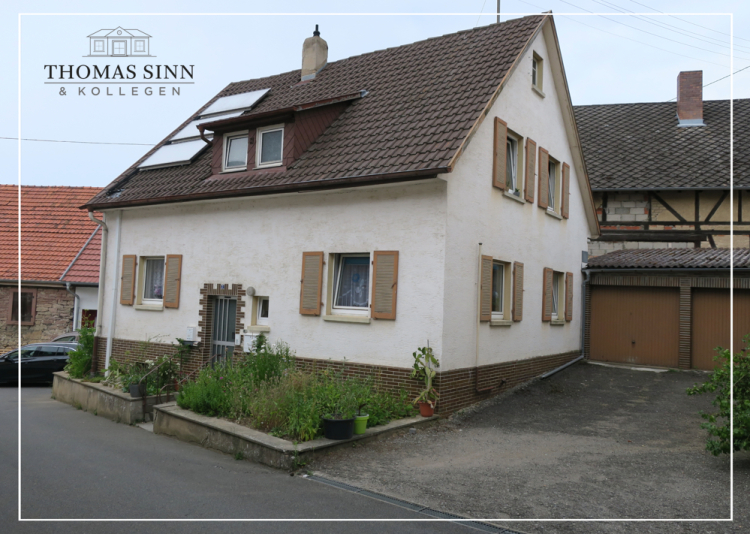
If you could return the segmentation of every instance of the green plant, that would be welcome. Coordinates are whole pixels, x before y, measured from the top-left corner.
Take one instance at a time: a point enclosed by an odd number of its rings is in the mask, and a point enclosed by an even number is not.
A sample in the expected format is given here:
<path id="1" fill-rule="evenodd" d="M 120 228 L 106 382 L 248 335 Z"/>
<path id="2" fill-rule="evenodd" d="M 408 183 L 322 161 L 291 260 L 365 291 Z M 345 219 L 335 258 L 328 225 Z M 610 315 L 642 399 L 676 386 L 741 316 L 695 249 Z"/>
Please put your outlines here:
<path id="1" fill-rule="evenodd" d="M 244 455 L 243 452 L 239 451 L 237 451 L 234 456 L 234 459 L 239 461 L 244 459 Z"/>
<path id="2" fill-rule="evenodd" d="M 95 329 L 91 320 L 83 321 L 79 335 L 78 346 L 73 350 L 68 353 L 68 362 L 64 369 L 68 373 L 71 378 L 80 379 L 86 376 L 89 372 L 91 368 L 91 362 L 93 354 Z"/>
<path id="3" fill-rule="evenodd" d="M 436 372 L 434 367 L 439 367 L 439 362 L 435 357 L 432 350 L 429 346 L 422 347 L 413 353 L 414 361 L 411 377 L 416 379 L 423 380 L 425 384 L 424 388 L 413 401 L 414 405 L 420 402 L 428 403 L 433 409 L 440 395 L 432 385 Z"/>
<path id="4" fill-rule="evenodd" d="M 714 393 L 717 395 L 711 403 L 719 410 L 715 413 L 699 412 L 706 421 L 700 425 L 709 435 L 706 442 L 706 449 L 714 455 L 728 454 L 733 447 L 734 451 L 750 450 L 750 352 L 750 333 L 743 338 L 745 348 L 731 358 L 730 350 L 717 347 L 714 360 L 719 363 L 705 383 L 693 386 L 687 390 L 688 395 Z M 734 383 L 733 404 L 730 398 L 730 370 L 733 366 Z M 730 435 L 730 409 L 733 405 L 734 415 L 734 434 Z"/>

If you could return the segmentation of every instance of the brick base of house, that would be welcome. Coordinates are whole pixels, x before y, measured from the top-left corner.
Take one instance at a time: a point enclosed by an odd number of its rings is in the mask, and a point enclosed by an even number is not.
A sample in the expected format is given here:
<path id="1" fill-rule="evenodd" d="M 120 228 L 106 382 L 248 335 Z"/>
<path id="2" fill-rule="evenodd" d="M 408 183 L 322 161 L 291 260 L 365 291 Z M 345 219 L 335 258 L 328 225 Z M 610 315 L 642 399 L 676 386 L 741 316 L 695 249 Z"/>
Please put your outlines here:
<path id="1" fill-rule="evenodd" d="M 436 410 L 442 415 L 446 415 L 491 397 L 533 379 L 574 359 L 580 355 L 579 350 L 565 353 L 441 372 L 435 377 L 434 384 L 441 396 Z M 379 388 L 396 393 L 404 389 L 412 399 L 420 390 L 421 382 L 411 378 L 411 368 L 405 368 L 329 360 L 296 357 L 296 364 L 299 369 L 311 372 L 334 371 L 348 377 L 371 378 Z M 111 356 L 120 363 L 138 362 L 159 357 L 165 354 L 175 354 L 175 346 L 167 343 L 152 343 L 115 339 Z M 192 348 L 183 370 L 190 374 L 200 368 L 204 361 L 201 347 L 197 346 Z M 97 369 L 100 373 L 104 368 L 107 340 L 101 337 L 96 337 Z M 237 351 L 234 357 L 241 357 L 242 353 Z"/>

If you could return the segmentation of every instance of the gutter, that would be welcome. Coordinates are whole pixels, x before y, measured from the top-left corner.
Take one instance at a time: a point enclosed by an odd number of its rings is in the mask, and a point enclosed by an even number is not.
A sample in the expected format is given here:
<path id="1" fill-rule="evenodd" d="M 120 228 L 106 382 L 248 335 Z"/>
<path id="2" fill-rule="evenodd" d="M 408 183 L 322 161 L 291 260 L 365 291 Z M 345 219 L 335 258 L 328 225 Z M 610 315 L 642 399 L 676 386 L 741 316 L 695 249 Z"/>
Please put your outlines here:
<path id="1" fill-rule="evenodd" d="M 71 331 L 75 331 L 77 323 L 77 316 L 79 312 L 80 308 L 80 297 L 75 291 L 71 290 L 72 285 L 70 282 L 66 282 L 66 291 L 74 297 L 75 304 L 74 305 L 74 310 L 73 323 Z"/>
<path id="2" fill-rule="evenodd" d="M 109 369 L 114 338 L 115 318 L 117 307 L 117 282 L 120 278 L 120 263 L 118 260 L 120 257 L 120 241 L 121 233 L 122 211 L 117 211 L 117 227 L 115 237 L 115 274 L 111 290 L 112 300 L 108 330 L 107 335 L 107 342 L 105 360 L 105 369 Z M 97 312 L 97 318 L 101 314 Z M 100 268 L 100 276 L 102 271 Z"/>
<path id="3" fill-rule="evenodd" d="M 96 219 L 91 211 L 87 212 L 90 219 L 102 228 L 102 235 L 100 251 L 100 261 L 99 280 L 97 296 L 97 316 L 95 330 L 95 336 L 100 336 L 102 328 L 102 317 L 103 299 L 105 284 L 105 280 L 104 276 L 106 267 L 108 240 L 108 228 L 104 220 Z M 94 373 L 98 365 L 98 343 L 94 342 L 91 371 Z"/>
<path id="4" fill-rule="evenodd" d="M 586 272 L 591 273 L 621 273 L 625 272 L 642 273 L 646 272 L 651 273 L 693 273 L 716 272 L 729 272 L 730 267 L 726 267 L 694 268 L 641 268 L 635 267 L 613 268 L 601 268 L 585 269 Z M 746 273 L 750 273 L 750 268 L 736 268 L 732 269 L 736 272 Z"/>

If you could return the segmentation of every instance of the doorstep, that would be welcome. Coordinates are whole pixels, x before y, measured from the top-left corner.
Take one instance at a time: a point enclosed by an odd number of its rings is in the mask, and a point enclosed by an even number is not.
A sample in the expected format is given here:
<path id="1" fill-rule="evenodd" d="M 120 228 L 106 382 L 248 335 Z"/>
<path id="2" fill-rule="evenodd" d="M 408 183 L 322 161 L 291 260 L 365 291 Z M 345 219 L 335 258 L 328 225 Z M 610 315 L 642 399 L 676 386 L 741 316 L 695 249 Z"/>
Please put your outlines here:
<path id="1" fill-rule="evenodd" d="M 206 448 L 214 449 L 237 456 L 241 454 L 244 459 L 283 469 L 294 469 L 309 461 L 315 454 L 338 447 L 350 445 L 354 442 L 381 438 L 404 429 L 431 423 L 440 418 L 436 415 L 428 418 L 418 416 L 392 421 L 385 425 L 368 428 L 364 434 L 354 436 L 347 440 L 333 440 L 321 438 L 297 444 L 287 440 L 225 420 L 201 415 L 181 408 L 174 402 L 154 406 L 154 433 L 171 436 L 186 442 L 196 443 Z"/>

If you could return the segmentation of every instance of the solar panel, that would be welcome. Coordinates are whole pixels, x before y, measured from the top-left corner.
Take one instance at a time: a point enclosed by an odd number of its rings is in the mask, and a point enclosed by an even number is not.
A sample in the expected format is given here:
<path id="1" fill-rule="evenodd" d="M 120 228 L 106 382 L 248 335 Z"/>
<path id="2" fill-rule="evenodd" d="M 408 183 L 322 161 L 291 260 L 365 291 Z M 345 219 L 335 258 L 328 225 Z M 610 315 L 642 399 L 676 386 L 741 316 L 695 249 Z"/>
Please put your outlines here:
<path id="1" fill-rule="evenodd" d="M 250 108 L 262 98 L 270 89 L 264 89 L 220 98 L 200 114 L 203 116 L 210 114 L 239 110 L 245 110 Z"/>
<path id="2" fill-rule="evenodd" d="M 162 166 L 169 166 L 187 164 L 204 148 L 208 146 L 204 141 L 200 140 L 165 145 L 161 147 L 143 162 L 139 166 L 140 169 Z"/>
<path id="3" fill-rule="evenodd" d="M 192 121 L 170 139 L 173 140 L 186 139 L 192 137 L 196 137 L 200 136 L 197 126 L 202 123 L 236 117 L 242 114 L 242 110 L 233 112 Z"/>

